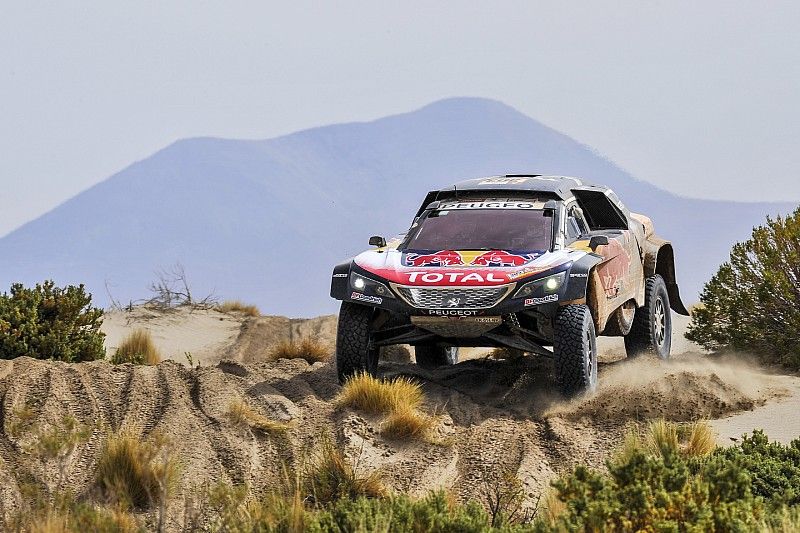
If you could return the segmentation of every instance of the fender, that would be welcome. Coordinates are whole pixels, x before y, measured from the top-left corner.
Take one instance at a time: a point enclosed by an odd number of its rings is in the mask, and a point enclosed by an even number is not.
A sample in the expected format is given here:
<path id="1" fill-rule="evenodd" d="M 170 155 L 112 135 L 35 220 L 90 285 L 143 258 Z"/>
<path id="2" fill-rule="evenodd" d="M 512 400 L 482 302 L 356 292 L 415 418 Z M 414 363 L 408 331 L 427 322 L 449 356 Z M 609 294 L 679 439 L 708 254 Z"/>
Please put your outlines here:
<path id="1" fill-rule="evenodd" d="M 602 257 L 588 252 L 586 255 L 574 262 L 568 274 L 567 286 L 563 295 L 561 305 L 575 303 L 579 303 L 583 304 L 587 303 L 587 288 L 589 284 L 592 268 L 603 261 Z"/>
<path id="2" fill-rule="evenodd" d="M 671 243 L 657 236 L 653 235 L 647 238 L 642 249 L 644 271 L 646 276 L 650 276 L 654 274 L 659 274 L 665 281 L 670 302 L 671 309 L 677 313 L 686 316 L 690 315 L 681 299 L 676 278 L 674 259 L 674 251 Z"/>
<path id="3" fill-rule="evenodd" d="M 335 299 L 344 301 L 349 293 L 349 276 L 351 269 L 352 260 L 337 265 L 335 266 L 332 274 L 330 296 Z"/>

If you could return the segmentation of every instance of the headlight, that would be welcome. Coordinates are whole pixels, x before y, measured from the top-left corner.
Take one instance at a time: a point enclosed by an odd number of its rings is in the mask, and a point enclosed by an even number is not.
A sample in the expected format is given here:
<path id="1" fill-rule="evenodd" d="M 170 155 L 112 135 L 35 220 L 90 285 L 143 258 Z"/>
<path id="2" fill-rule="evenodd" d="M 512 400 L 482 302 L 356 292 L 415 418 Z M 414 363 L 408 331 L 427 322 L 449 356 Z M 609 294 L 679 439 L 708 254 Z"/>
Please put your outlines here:
<path id="1" fill-rule="evenodd" d="M 395 298 L 395 297 L 387 286 L 382 283 L 353 272 L 350 276 L 350 284 L 353 289 L 364 294 L 372 295 L 389 298 Z"/>
<path id="2" fill-rule="evenodd" d="M 541 296 L 555 293 L 560 289 L 564 282 L 566 275 L 566 270 L 562 272 L 524 284 L 514 295 L 514 298 L 530 297 L 535 296 Z"/>

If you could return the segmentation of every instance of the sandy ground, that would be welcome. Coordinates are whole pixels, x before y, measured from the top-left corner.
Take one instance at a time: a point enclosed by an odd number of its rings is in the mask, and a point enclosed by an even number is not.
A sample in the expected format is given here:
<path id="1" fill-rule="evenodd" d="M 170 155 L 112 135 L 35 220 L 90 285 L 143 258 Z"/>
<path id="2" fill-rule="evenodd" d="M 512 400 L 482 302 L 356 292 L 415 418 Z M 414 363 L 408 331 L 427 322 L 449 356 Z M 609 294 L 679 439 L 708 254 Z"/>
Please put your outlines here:
<path id="1" fill-rule="evenodd" d="M 222 313 L 212 309 L 179 308 L 166 311 L 161 311 L 139 307 L 131 311 L 112 311 L 105 314 L 102 330 L 106 335 L 105 346 L 110 357 L 125 337 L 137 328 L 149 331 L 163 358 L 173 360 L 188 365 L 187 352 L 195 364 L 199 363 L 203 366 L 213 365 L 226 358 L 244 361 L 263 361 L 272 347 L 283 341 L 297 340 L 307 337 L 321 339 L 332 347 L 335 339 L 336 317 L 332 315 L 308 319 L 292 319 L 280 316 L 264 316 L 249 318 L 239 313 Z"/>
<path id="2" fill-rule="evenodd" d="M 782 440 L 799 435 L 800 378 L 772 375 L 741 362 L 707 357 L 691 346 L 668 362 L 645 357 L 627 361 L 611 348 L 605 350 L 596 394 L 566 402 L 553 392 L 552 364 L 545 358 L 498 360 L 477 357 L 448 368 L 427 371 L 409 363 L 384 362 L 378 371 L 386 377 L 405 375 L 420 381 L 426 394 L 426 410 L 438 417 L 435 442 L 389 440 L 380 435 L 382 419 L 335 405 L 339 389 L 333 364 L 294 360 L 264 361 L 271 345 L 282 340 L 313 336 L 331 342 L 336 317 L 301 320 L 272 317 L 248 319 L 208 311 L 161 315 L 112 315 L 105 327 L 110 348 L 129 330 L 140 326 L 150 329 L 164 352 L 176 359 L 153 366 L 112 365 L 104 361 L 70 364 L 22 358 L 0 362 L 0 513 L 12 513 L 17 507 L 25 479 L 52 488 L 58 480 L 54 463 L 42 464 L 26 452 L 34 431 L 17 435 L 10 430 L 23 406 L 33 409 L 32 427 L 58 426 L 67 413 L 92 430 L 91 438 L 70 459 L 65 471 L 67 485 L 80 496 L 91 490 L 93 468 L 109 430 L 129 429 L 144 439 L 156 432 L 167 435 L 181 468 L 177 491 L 168 508 L 169 530 L 179 530 L 187 504 L 201 487 L 218 482 L 246 484 L 254 495 L 271 487 L 284 465 L 299 465 L 324 435 L 330 435 L 363 470 L 378 470 L 391 488 L 419 494 L 436 487 L 447 487 L 458 499 L 480 498 L 487 475 L 506 470 L 523 480 L 529 504 L 535 502 L 553 476 L 581 463 L 600 468 L 631 422 L 662 418 L 679 421 L 711 418 L 723 444 L 756 427 L 766 427 L 772 437 Z M 225 416 L 230 402 L 241 398 L 265 416 L 291 424 L 286 435 L 272 435 L 236 426 Z M 200 368 L 188 368 L 182 355 L 187 350 L 204 362 Z"/>

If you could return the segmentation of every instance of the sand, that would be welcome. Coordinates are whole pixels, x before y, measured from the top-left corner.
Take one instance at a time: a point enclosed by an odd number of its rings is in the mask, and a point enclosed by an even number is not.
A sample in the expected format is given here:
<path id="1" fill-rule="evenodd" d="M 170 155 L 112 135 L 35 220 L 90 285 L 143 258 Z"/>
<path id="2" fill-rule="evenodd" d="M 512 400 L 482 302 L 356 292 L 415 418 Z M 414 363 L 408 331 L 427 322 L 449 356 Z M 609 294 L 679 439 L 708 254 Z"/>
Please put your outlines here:
<path id="1" fill-rule="evenodd" d="M 178 530 L 184 518 L 185 503 L 203 486 L 219 482 L 247 485 L 254 494 L 272 487 L 284 464 L 297 464 L 327 434 L 364 470 L 377 470 L 392 489 L 420 494 L 437 487 L 447 487 L 459 500 L 480 497 L 486 474 L 505 470 L 518 476 L 525 485 L 528 504 L 532 505 L 554 476 L 582 463 L 600 468 L 630 424 L 660 418 L 679 421 L 711 418 L 723 444 L 755 427 L 766 427 L 770 435 L 783 441 L 800 434 L 795 414 L 800 406 L 800 378 L 770 374 L 740 361 L 714 359 L 693 349 L 666 362 L 646 357 L 626 361 L 617 351 L 605 354 L 600 369 L 600 387 L 596 394 L 566 402 L 554 393 L 551 363 L 542 357 L 499 361 L 478 357 L 448 368 L 427 371 L 409 363 L 387 362 L 380 366 L 382 376 L 409 376 L 421 383 L 426 395 L 425 409 L 437 416 L 436 441 L 391 441 L 379 435 L 381 419 L 334 404 L 339 389 L 333 364 L 291 360 L 265 361 L 271 346 L 283 340 L 314 336 L 331 343 L 336 317 L 301 320 L 278 317 L 247 318 L 208 311 L 168 313 L 158 316 L 138 311 L 123 315 L 112 314 L 105 326 L 110 348 L 128 331 L 141 326 L 149 329 L 164 352 L 174 358 L 153 367 L 110 364 L 104 361 L 70 364 L 22 358 L 0 362 L 0 513 L 11 514 L 17 507 L 24 478 L 52 488 L 57 479 L 55 464 L 42 464 L 26 452 L 33 431 L 16 436 L 9 430 L 22 406 L 33 409 L 33 426 L 53 427 L 69 414 L 91 429 L 91 439 L 77 450 L 66 468 L 66 482 L 78 496 L 91 490 L 93 468 L 109 431 L 130 430 L 144 439 L 157 431 L 169 437 L 171 453 L 181 461 L 180 479 L 168 509 L 169 530 Z M 291 424 L 286 435 L 272 435 L 236 426 L 225 416 L 230 402 L 241 398 L 263 416 Z M 182 355 L 187 350 L 203 364 L 190 369 Z"/>

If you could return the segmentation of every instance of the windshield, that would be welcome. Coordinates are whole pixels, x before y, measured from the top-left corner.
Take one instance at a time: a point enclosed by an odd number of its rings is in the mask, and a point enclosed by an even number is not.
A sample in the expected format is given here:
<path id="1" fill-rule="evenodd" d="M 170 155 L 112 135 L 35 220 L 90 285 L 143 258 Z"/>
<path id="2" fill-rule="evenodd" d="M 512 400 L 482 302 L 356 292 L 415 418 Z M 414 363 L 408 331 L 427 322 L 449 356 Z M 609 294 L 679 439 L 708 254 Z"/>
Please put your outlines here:
<path id="1" fill-rule="evenodd" d="M 427 250 L 517 250 L 521 251 L 550 250 L 551 246 L 553 217 L 544 216 L 544 211 L 540 209 L 455 209 L 433 211 L 419 222 L 406 245 L 406 249 Z"/>

